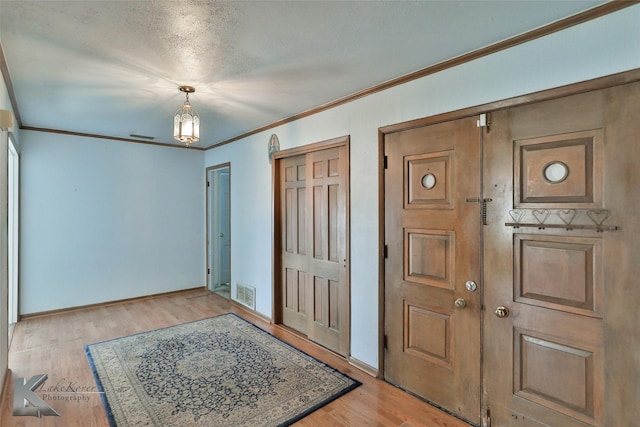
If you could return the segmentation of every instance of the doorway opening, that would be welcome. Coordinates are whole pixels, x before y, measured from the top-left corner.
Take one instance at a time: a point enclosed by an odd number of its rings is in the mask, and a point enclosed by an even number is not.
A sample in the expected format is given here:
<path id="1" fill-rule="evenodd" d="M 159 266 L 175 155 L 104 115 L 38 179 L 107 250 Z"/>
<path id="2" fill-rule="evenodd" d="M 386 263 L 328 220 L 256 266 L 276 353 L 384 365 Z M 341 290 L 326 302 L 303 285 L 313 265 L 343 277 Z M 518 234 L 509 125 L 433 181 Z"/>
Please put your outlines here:
<path id="1" fill-rule="evenodd" d="M 207 286 L 210 291 L 229 299 L 231 290 L 231 271 L 230 230 L 230 181 L 231 165 L 227 163 L 207 168 Z"/>

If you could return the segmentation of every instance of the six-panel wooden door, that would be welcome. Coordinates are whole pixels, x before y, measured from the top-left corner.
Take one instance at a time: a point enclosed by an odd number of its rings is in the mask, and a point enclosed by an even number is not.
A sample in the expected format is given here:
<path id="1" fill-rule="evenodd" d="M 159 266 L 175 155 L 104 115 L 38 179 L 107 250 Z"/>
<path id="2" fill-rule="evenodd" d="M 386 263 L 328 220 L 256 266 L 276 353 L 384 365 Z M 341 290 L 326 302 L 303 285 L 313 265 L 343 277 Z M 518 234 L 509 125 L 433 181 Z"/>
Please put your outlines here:
<path id="1" fill-rule="evenodd" d="M 349 315 L 348 246 L 348 196 L 348 147 L 345 141 L 337 146 L 323 149 L 312 149 L 304 154 L 279 159 L 280 240 L 280 292 L 280 309 L 283 324 L 304 334 L 310 339 L 342 355 L 348 355 L 349 335 Z"/>
<path id="2" fill-rule="evenodd" d="M 281 310 L 283 324 L 306 335 L 308 322 L 307 281 L 308 267 L 307 222 L 306 205 L 307 201 L 306 170 L 306 155 L 299 155 L 294 157 L 285 158 L 279 161 L 280 171 L 280 186 L 281 206 L 279 222 L 281 223 L 281 237 L 282 243 L 280 255 L 282 276 L 281 277 L 282 283 L 278 284 L 282 288 Z"/>

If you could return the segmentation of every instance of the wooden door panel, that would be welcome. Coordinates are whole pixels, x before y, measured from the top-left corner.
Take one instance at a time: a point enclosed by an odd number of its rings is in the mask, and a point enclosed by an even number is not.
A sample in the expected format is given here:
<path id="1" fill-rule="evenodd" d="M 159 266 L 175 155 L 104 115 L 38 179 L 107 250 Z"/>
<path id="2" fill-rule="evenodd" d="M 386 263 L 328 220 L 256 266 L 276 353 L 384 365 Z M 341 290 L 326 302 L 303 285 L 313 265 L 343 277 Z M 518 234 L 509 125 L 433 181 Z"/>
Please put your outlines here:
<path id="1" fill-rule="evenodd" d="M 407 176 L 405 194 L 407 194 L 405 205 L 405 209 L 432 209 L 436 208 L 449 209 L 453 207 L 449 188 L 453 183 L 453 178 L 451 174 L 451 165 L 453 152 L 449 150 L 444 152 L 436 152 L 424 153 L 405 157 L 405 172 Z"/>
<path id="2" fill-rule="evenodd" d="M 408 354 L 422 358 L 432 363 L 450 369 L 452 361 L 451 359 L 452 347 L 451 313 L 442 313 L 426 307 L 422 307 L 405 303 L 404 314 L 405 312 L 405 326 L 404 351 Z"/>
<path id="3" fill-rule="evenodd" d="M 517 426 L 513 419 L 513 413 L 536 420 L 544 425 L 559 426 L 582 426 L 586 423 L 591 425 L 602 416 L 604 362 L 602 346 L 603 333 L 601 319 L 523 304 L 509 314 L 512 319 L 510 345 L 498 349 L 513 362 L 513 372 L 506 373 L 508 363 L 501 365 L 501 374 L 492 379 L 502 381 L 509 394 L 505 402 L 510 408 L 509 422 Z M 497 426 L 502 425 L 506 422 L 492 408 L 492 418 Z M 512 352 L 507 356 L 507 348 L 513 348 Z M 491 402 L 497 396 L 491 396 Z"/>
<path id="4" fill-rule="evenodd" d="M 339 283 L 338 281 L 316 276 L 314 279 L 314 322 L 322 325 L 337 332 L 339 331 L 339 322 L 340 316 L 337 309 L 339 296 Z"/>
<path id="5" fill-rule="evenodd" d="M 285 290 L 284 294 L 285 298 L 284 303 L 284 323 L 288 326 L 300 331 L 305 329 L 306 325 L 306 272 L 297 269 L 285 268 Z"/>
<path id="6" fill-rule="evenodd" d="M 305 188 L 293 187 L 295 188 L 286 188 L 285 193 L 285 247 L 285 251 L 290 254 L 306 255 L 306 234 L 305 232 L 306 224 L 305 208 L 304 204 L 306 200 L 305 192 Z"/>
<path id="7" fill-rule="evenodd" d="M 491 198 L 484 235 L 485 302 L 488 314 L 484 321 L 484 403 L 495 426 L 558 426 L 569 427 L 634 425 L 640 417 L 638 384 L 640 380 L 640 337 L 636 312 L 640 294 L 635 278 L 640 274 L 640 267 L 636 261 L 640 252 L 638 215 L 640 200 L 636 187 L 640 179 L 635 153 L 640 149 L 640 83 L 625 85 L 492 113 L 491 130 L 485 134 L 484 165 L 484 196 Z M 501 306 L 508 310 L 508 317 L 498 317 L 492 312 Z"/>
<path id="8" fill-rule="evenodd" d="M 602 273 L 603 259 L 602 239 L 597 238 L 518 234 L 514 238 L 514 301 L 557 310 L 601 318 L 603 287 Z"/>
<path id="9" fill-rule="evenodd" d="M 341 239 L 339 233 L 339 229 L 338 224 L 340 212 L 340 184 L 329 184 L 327 185 L 314 186 L 313 191 L 313 206 L 312 210 L 313 214 L 313 255 L 316 259 L 334 262 L 339 262 Z"/>
<path id="10" fill-rule="evenodd" d="M 555 135 L 515 140 L 514 153 L 514 207 L 599 207 L 602 202 L 602 129 L 593 130 L 572 132 Z"/>
<path id="11" fill-rule="evenodd" d="M 455 232 L 446 230 L 434 230 L 409 228 L 404 230 L 405 235 L 404 240 L 405 245 L 404 252 L 405 266 L 404 281 L 445 288 L 453 290 L 455 285 L 453 271 L 455 255 Z"/>
<path id="12" fill-rule="evenodd" d="M 282 201 L 281 211 L 283 215 L 282 257 L 283 283 L 282 320 L 284 324 L 302 333 L 306 333 L 308 319 L 307 300 L 307 281 L 308 263 L 306 259 L 307 250 L 306 213 L 306 159 L 304 155 L 284 159 L 280 162 Z"/>
<path id="13" fill-rule="evenodd" d="M 601 409 L 594 406 L 602 400 L 601 379 L 602 369 L 602 352 L 596 347 L 589 347 L 575 340 L 562 340 L 558 337 L 516 328 L 514 336 L 514 395 L 523 399 L 517 405 L 521 413 L 531 412 L 530 407 L 539 405 L 567 416 L 588 423 L 594 419 Z"/>
<path id="14" fill-rule="evenodd" d="M 479 197 L 480 134 L 473 117 L 456 121 L 427 126 L 385 135 L 384 147 L 388 167 L 385 174 L 385 242 L 388 248 L 388 259 L 385 266 L 385 327 L 386 345 L 384 357 L 385 379 L 424 398 L 471 422 L 478 423 L 480 418 L 480 293 L 467 290 L 464 285 L 467 280 L 480 281 L 479 247 L 480 227 L 480 204 L 465 201 Z M 455 308 L 456 299 L 465 300 L 466 307 Z"/>
<path id="15" fill-rule="evenodd" d="M 344 148 L 334 148 L 311 153 L 308 156 L 310 175 L 307 179 L 312 187 L 313 194 L 308 199 L 308 210 L 311 214 L 312 227 L 311 238 L 314 256 L 310 259 L 310 266 L 312 293 L 308 301 L 309 312 L 314 314 L 308 321 L 307 329 L 309 338 L 343 355 L 346 347 L 343 338 L 347 321 L 344 315 L 349 297 L 346 274 L 346 249 L 345 242 L 346 204 L 345 195 L 346 169 Z"/>
<path id="16" fill-rule="evenodd" d="M 337 184 L 331 184 L 327 186 L 327 245 L 327 260 L 338 263 L 340 261 L 339 257 L 344 254 L 344 250 L 341 246 L 338 223 L 340 215 L 340 206 L 341 202 L 340 195 L 340 186 Z"/>
<path id="17" fill-rule="evenodd" d="M 492 380 L 501 381 L 508 394 L 500 405 L 492 388 L 484 389 L 489 396 L 489 405 L 495 425 L 519 425 L 514 418 L 518 413 L 521 420 L 526 418 L 536 420 L 544 425 L 559 426 L 575 426 L 594 425 L 603 415 L 604 360 L 602 346 L 602 327 L 600 319 L 579 316 L 525 305 L 512 313 L 513 321 L 509 345 L 499 349 L 503 356 L 513 360 L 513 371 L 508 373 L 510 361 L 503 361 L 501 374 L 494 375 Z M 508 414 L 502 413 L 502 404 L 508 408 Z M 506 348 L 513 348 L 509 353 Z"/>

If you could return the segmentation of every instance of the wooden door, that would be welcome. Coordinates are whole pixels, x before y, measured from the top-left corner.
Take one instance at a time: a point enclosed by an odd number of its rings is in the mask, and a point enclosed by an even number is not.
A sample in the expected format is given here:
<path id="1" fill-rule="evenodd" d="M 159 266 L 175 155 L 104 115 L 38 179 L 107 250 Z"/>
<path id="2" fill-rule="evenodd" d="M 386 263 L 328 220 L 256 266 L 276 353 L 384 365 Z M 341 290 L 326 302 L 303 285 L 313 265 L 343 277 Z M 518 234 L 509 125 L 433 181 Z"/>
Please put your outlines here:
<path id="1" fill-rule="evenodd" d="M 485 230 L 485 303 L 487 310 L 484 322 L 484 401 L 492 426 L 558 426 L 569 427 L 638 425 L 640 393 L 640 337 L 637 311 L 640 295 L 637 279 L 640 273 L 640 225 L 638 219 L 640 208 L 640 170 L 637 154 L 640 150 L 640 83 L 628 85 L 520 107 L 492 114 L 490 131 L 485 135 L 485 196 L 491 198 Z"/>
<path id="2" fill-rule="evenodd" d="M 307 155 L 308 192 L 307 197 L 307 212 L 309 212 L 307 227 L 309 239 L 309 295 L 308 302 L 310 315 L 307 328 L 308 338 L 346 356 L 347 344 L 343 339 L 348 324 L 349 290 L 347 284 L 346 265 L 347 261 L 346 246 L 346 179 L 345 156 L 346 147 L 335 148 L 312 152 Z"/>
<path id="3" fill-rule="evenodd" d="M 293 157 L 285 158 L 279 161 L 280 173 L 281 216 L 279 220 L 281 224 L 282 249 L 281 254 L 282 284 L 282 323 L 306 335 L 307 331 L 308 310 L 307 293 L 308 289 L 307 278 L 309 271 L 307 235 L 307 207 L 306 154 Z"/>
<path id="4" fill-rule="evenodd" d="M 314 149 L 306 154 L 280 159 L 281 227 L 281 279 L 282 323 L 306 335 L 312 340 L 342 355 L 348 355 L 349 333 L 349 318 L 348 245 L 348 190 L 348 147 L 345 141 L 337 146 L 323 149 Z"/>
<path id="5" fill-rule="evenodd" d="M 385 379 L 475 424 L 480 421 L 480 289 L 470 290 L 480 285 L 480 132 L 473 117 L 384 135 L 384 148 L 387 166 L 384 179 L 385 205 L 385 239 L 387 256 L 385 268 L 385 340 L 384 367 Z"/>

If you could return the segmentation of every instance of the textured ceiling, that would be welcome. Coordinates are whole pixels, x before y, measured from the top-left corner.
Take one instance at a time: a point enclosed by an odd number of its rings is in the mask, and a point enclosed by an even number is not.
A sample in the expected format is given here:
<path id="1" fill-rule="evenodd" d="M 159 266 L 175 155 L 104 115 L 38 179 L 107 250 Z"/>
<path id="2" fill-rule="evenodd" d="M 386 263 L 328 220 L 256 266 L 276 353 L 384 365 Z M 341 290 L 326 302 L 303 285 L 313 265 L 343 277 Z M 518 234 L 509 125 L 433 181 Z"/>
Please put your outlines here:
<path id="1" fill-rule="evenodd" d="M 196 93 L 189 98 L 202 117 L 201 147 L 207 147 L 398 77 L 487 46 L 602 4 L 604 1 L 456 1 L 248 1 L 228 2 L 206 1 L 0 1 L 0 6 L 0 37 L 23 126 L 127 138 L 131 133 L 153 136 L 158 143 L 174 143 L 171 138 L 172 115 L 185 99 L 177 88 L 180 84 L 196 86 Z"/>

